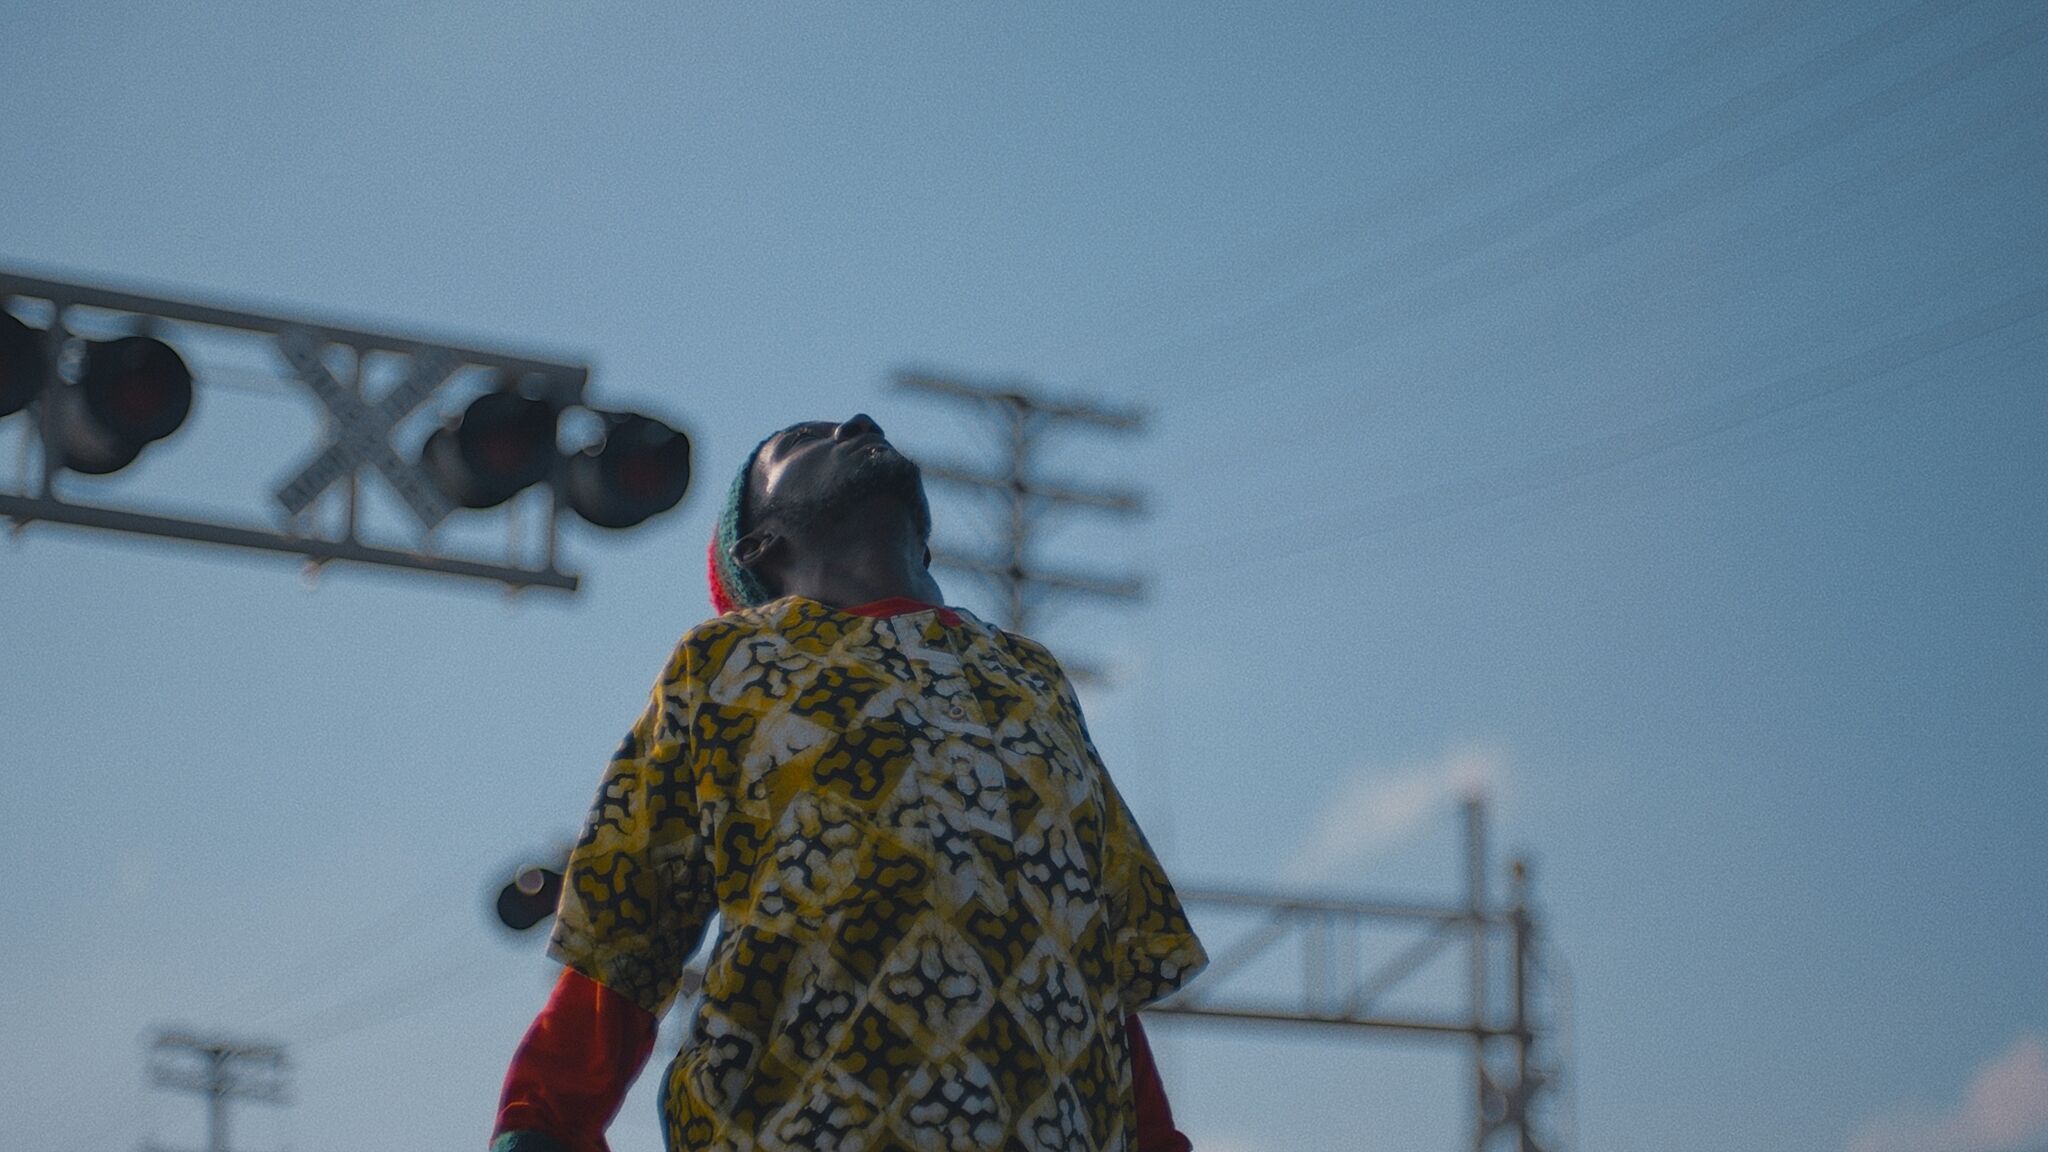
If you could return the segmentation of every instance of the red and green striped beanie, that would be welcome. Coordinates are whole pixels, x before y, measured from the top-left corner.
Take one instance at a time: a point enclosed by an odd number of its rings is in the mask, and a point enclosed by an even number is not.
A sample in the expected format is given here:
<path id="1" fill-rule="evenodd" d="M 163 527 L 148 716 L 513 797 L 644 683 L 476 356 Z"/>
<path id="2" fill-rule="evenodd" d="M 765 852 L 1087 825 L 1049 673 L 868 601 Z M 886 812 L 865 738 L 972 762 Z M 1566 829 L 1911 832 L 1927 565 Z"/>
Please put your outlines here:
<path id="1" fill-rule="evenodd" d="M 708 549 L 707 574 L 711 602 L 717 613 L 724 614 L 765 603 L 772 598 L 767 588 L 750 571 L 733 561 L 730 553 L 746 531 L 746 502 L 752 465 L 759 453 L 782 429 L 765 438 L 747 454 L 730 486 Z"/>

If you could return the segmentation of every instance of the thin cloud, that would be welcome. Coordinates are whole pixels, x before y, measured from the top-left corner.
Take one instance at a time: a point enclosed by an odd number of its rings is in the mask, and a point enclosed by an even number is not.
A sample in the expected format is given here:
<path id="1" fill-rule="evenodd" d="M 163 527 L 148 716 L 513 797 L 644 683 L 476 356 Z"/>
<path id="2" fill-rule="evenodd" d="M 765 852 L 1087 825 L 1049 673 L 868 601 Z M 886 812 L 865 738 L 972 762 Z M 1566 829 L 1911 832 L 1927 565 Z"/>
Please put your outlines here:
<path id="1" fill-rule="evenodd" d="M 1414 836 L 1435 813 L 1471 795 L 1496 793 L 1504 778 L 1505 757 L 1496 749 L 1481 747 L 1457 748 L 1437 760 L 1390 772 L 1366 770 L 1356 771 L 1318 815 L 1314 827 L 1289 866 L 1289 876 L 1293 883 L 1322 882 Z"/>
<path id="2" fill-rule="evenodd" d="M 2021 1034 L 2008 1048 L 1978 1068 L 1963 1099 L 1953 1108 L 1942 1112 L 1903 1111 L 1871 1121 L 1848 1142 L 1845 1152 L 2023 1152 L 2048 1138 L 2048 1041 L 2036 1033 Z"/>

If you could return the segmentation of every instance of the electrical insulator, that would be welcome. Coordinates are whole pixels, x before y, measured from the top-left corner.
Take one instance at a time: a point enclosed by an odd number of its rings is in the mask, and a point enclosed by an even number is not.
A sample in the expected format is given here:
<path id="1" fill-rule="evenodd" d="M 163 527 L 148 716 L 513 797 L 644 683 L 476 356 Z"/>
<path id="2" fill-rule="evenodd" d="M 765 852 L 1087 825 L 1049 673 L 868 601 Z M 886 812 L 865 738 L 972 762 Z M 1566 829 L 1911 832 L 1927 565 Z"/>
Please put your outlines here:
<path id="1" fill-rule="evenodd" d="M 629 528 L 676 506 L 687 492 L 691 478 L 691 443 L 685 434 L 648 417 L 635 414 L 601 413 L 606 429 L 604 440 L 570 457 L 565 468 L 565 493 L 571 508 L 586 521 L 605 528 Z"/>
<path id="2" fill-rule="evenodd" d="M 526 397 L 514 391 L 494 391 L 476 399 L 460 416 L 431 434 L 422 451 L 422 463 L 446 496 L 465 508 L 480 509 L 500 505 L 520 491 L 549 477 L 557 458 L 557 409 L 546 401 Z"/>

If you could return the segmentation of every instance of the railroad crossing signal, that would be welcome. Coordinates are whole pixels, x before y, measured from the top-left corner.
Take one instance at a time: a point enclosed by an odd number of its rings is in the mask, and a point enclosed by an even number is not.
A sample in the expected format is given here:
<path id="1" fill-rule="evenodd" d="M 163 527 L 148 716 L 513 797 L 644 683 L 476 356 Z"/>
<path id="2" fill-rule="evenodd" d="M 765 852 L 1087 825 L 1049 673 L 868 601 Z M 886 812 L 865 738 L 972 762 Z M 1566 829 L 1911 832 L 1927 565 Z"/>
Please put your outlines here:
<path id="1" fill-rule="evenodd" d="M 571 508 L 590 524 L 613 529 L 629 528 L 678 504 L 691 480 L 691 445 L 687 436 L 648 417 L 631 414 L 606 413 L 604 439 L 566 460 L 565 493 Z"/>
<path id="2" fill-rule="evenodd" d="M 242 311 L 26 275 L 0 268 L 0 420 L 23 413 L 25 459 L 40 457 L 40 480 L 21 493 L 0 490 L 0 513 L 19 526 L 38 520 L 303 556 L 314 565 L 342 560 L 574 591 L 580 579 L 557 566 L 559 520 L 564 509 L 608 530 L 634 527 L 678 505 L 691 485 L 691 446 L 687 433 L 646 415 L 589 409 L 583 397 L 588 368 L 501 351 Z M 192 409 L 195 375 L 186 357 L 236 343 L 281 363 L 282 374 L 307 389 L 328 417 L 328 437 L 274 494 L 286 521 L 282 531 L 177 518 L 74 501 L 57 492 L 64 474 L 105 475 L 130 467 L 148 444 L 176 433 Z M 432 532 L 458 509 L 493 509 L 541 483 L 552 490 L 538 547 L 521 545 L 518 505 L 506 512 L 510 563 L 450 554 L 434 548 Z M 366 471 L 378 475 L 408 508 L 417 540 L 412 547 L 383 547 L 359 539 L 358 483 Z M 417 414 L 434 410 L 479 382 L 485 387 L 460 413 L 446 415 L 414 459 L 396 444 Z M 581 407 L 594 416 L 602 438 L 564 451 L 558 442 L 564 413 Z M 366 361 L 404 364 L 395 384 L 373 399 L 365 390 Z M 343 513 L 339 533 L 318 528 L 312 513 L 336 491 Z"/>
<path id="3" fill-rule="evenodd" d="M 559 901 L 566 865 L 566 853 L 551 865 L 528 865 L 520 868 L 511 880 L 501 887 L 495 898 L 494 909 L 502 925 L 515 932 L 524 932 L 537 926 L 554 915 Z"/>
<path id="4" fill-rule="evenodd" d="M 192 374 L 178 353 L 160 340 L 141 335 L 127 335 L 100 342 L 67 341 L 31 327 L 12 314 L 0 310 L 0 419 L 22 410 L 42 398 L 54 414 L 43 441 L 47 465 L 89 475 L 105 475 L 130 465 L 148 444 L 172 434 L 187 418 L 192 404 Z M 68 350 L 73 361 L 68 382 L 56 370 Z"/>
<path id="5" fill-rule="evenodd" d="M 422 462 L 442 491 L 464 508 L 481 509 L 501 505 L 520 491 L 549 477 L 556 459 L 558 409 L 544 399 L 529 397 L 510 390 L 497 390 L 478 398 L 457 418 L 433 432 L 422 451 Z"/>
<path id="6" fill-rule="evenodd" d="M 128 336 L 80 348 L 82 360 L 76 385 L 59 389 L 54 399 L 63 415 L 59 423 L 64 466 L 87 475 L 114 472 L 134 461 L 145 445 L 173 434 L 189 415 L 192 402 L 192 375 L 180 356 L 165 343 L 145 336 Z"/>

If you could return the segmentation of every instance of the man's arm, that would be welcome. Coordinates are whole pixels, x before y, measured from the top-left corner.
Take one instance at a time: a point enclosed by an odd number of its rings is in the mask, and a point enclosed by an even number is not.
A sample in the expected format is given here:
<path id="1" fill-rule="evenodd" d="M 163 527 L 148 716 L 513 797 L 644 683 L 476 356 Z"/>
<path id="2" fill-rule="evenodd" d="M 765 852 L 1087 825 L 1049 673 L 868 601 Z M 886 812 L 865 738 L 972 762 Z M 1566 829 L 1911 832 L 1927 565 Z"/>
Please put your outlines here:
<path id="1" fill-rule="evenodd" d="M 643 1009 L 573 969 L 564 969 L 548 1000 L 518 1047 L 505 1079 L 492 1135 L 492 1152 L 609 1152 L 603 1134 L 653 1049 L 658 1021 Z"/>
<path id="2" fill-rule="evenodd" d="M 526 1034 L 508 1071 L 491 1137 L 494 1152 L 608 1152 L 603 1134 L 651 1052 L 658 1019 L 677 992 L 685 958 L 696 949 L 714 912 L 712 885 L 697 825 L 686 715 L 690 693 L 687 637 L 658 681 L 646 708 L 612 758 L 569 860 L 548 951 L 566 966 L 549 1000 Z"/>
<path id="3" fill-rule="evenodd" d="M 1191 1141 L 1176 1128 L 1169 1103 L 1138 1016 L 1133 1014 L 1126 1017 L 1126 1028 L 1132 1061 L 1132 1079 L 1137 1117 L 1136 1152 L 1191 1152 Z"/>

